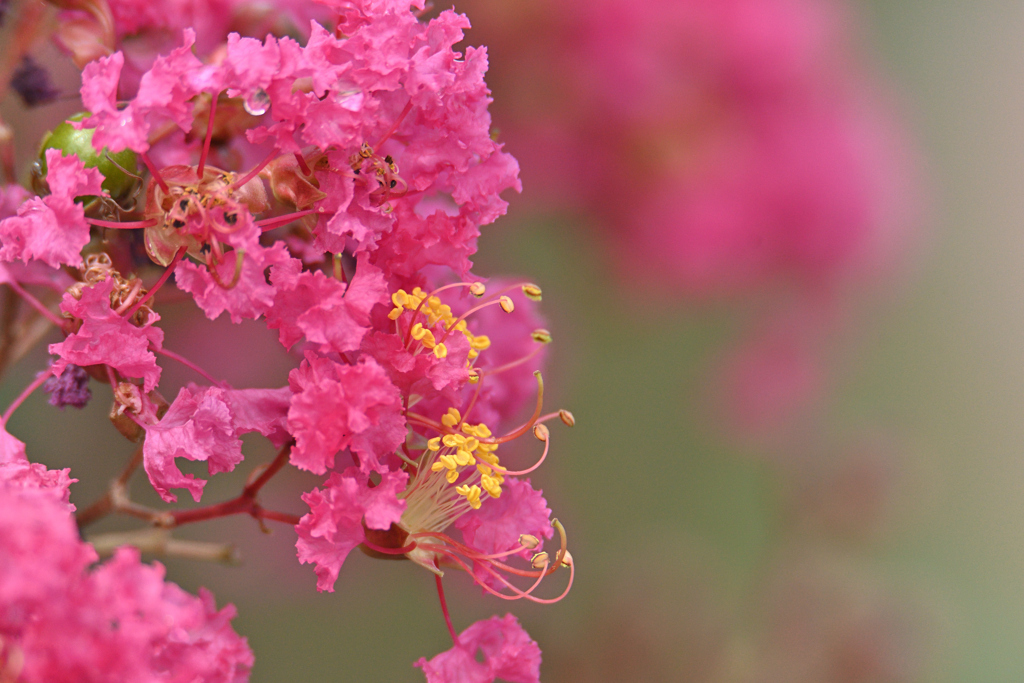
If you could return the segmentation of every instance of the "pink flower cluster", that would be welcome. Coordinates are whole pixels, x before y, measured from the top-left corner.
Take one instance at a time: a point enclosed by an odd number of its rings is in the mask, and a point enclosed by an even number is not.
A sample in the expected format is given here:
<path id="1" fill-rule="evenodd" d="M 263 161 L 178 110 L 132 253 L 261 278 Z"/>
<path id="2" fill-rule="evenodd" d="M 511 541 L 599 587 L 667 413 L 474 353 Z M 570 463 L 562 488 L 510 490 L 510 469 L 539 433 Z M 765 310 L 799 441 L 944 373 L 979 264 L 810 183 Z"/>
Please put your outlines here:
<path id="1" fill-rule="evenodd" d="M 208 591 L 195 598 L 164 578 L 163 566 L 141 564 L 137 550 L 123 546 L 107 563 L 90 568 L 98 557 L 92 546 L 80 540 L 68 499 L 71 480 L 67 470 L 54 471 L 24 459 L 24 446 L 4 431 L 5 452 L 0 459 L 0 600 L 0 674 L 3 680 L 54 683 L 91 680 L 158 681 L 198 680 L 228 683 L 246 680 L 254 658 L 245 638 L 236 634 L 229 625 L 236 612 L 230 605 L 218 611 Z"/>
<path id="2" fill-rule="evenodd" d="M 441 578 L 448 569 L 463 570 L 487 592 L 505 599 L 553 602 L 568 593 L 574 569 L 564 530 L 528 478 L 549 453 L 551 420 L 574 424 L 568 411 L 544 412 L 541 367 L 550 337 L 535 309 L 542 290 L 528 281 L 484 281 L 470 272 L 480 228 L 506 212 L 501 191 L 520 188 L 517 163 L 491 137 L 485 49 L 454 50 L 469 22 L 449 9 L 425 21 L 423 1 L 355 0 L 293 10 L 293 15 L 316 16 L 304 37 L 215 35 L 234 3 L 179 3 L 183 12 L 155 15 L 132 2 L 98 3 L 91 18 L 73 15 L 96 31 L 109 12 L 116 47 L 83 65 L 81 94 L 85 114 L 46 153 L 42 195 L 26 198 L 11 189 L 10 211 L 0 217 L 0 273 L 31 310 L 60 329 L 65 339 L 48 347 L 55 359 L 7 410 L 4 421 L 32 391 L 43 385 L 56 405 L 84 405 L 90 377 L 112 387 L 114 426 L 142 447 L 106 498 L 77 516 L 82 526 L 109 512 L 127 511 L 164 529 L 237 513 L 295 526 L 299 562 L 314 564 L 319 590 L 333 590 L 346 556 L 357 546 L 370 555 L 404 557 L 435 574 L 446 620 Z M 108 564 L 89 572 L 96 555 L 76 538 L 66 509 L 46 547 L 75 554 L 69 561 L 55 557 L 75 598 L 87 615 L 107 614 L 100 625 L 66 621 L 75 638 L 91 638 L 93 626 L 113 633 L 110 646 L 131 649 L 143 666 L 219 666 L 224 680 L 242 680 L 252 656 L 223 638 L 229 614 L 212 612 L 209 595 L 196 599 L 162 587 L 162 569 L 139 565 L 137 551 L 121 549 Z M 165 348 L 159 310 L 172 281 L 209 319 L 262 320 L 297 362 L 284 387 L 234 388 L 195 361 Z M 421 665 L 430 681 L 538 681 L 540 652 L 513 617 L 476 623 L 458 637 L 448 620 L 455 649 Z M 148 511 L 127 499 L 122 485 L 141 462 L 155 491 L 169 504 L 183 488 L 199 503 L 207 480 L 181 471 L 180 460 L 205 462 L 210 476 L 236 469 L 245 459 L 240 436 L 257 431 L 281 450 L 275 462 L 255 472 L 238 498 L 189 510 Z M 257 493 L 288 464 L 324 477 L 303 499 L 310 511 L 301 517 L 262 507 Z M 64 681 L 101 663 L 48 663 L 21 631 L 12 631 L 7 660 Z M 181 387 L 172 402 L 160 395 L 161 361 L 186 363 L 204 382 Z M 504 445 L 522 436 L 538 445 L 539 459 L 529 467 L 507 465 Z M 569 585 L 554 599 L 534 594 L 543 579 L 564 566 Z M 12 611 L 41 625 L 54 607 L 41 598 Z M 94 153 L 105 159 L 138 159 L 147 170 L 89 165 Z M 28 539 L 10 569 L 24 572 L 39 542 Z M 132 190 L 114 196 L 100 185 L 115 177 Z M 14 530 L 34 498 L 10 514 Z M 177 24 L 185 16 L 204 19 L 195 29 Z M 540 548 L 558 532 L 557 552 Z M 168 30 L 182 37 L 168 48 Z"/>

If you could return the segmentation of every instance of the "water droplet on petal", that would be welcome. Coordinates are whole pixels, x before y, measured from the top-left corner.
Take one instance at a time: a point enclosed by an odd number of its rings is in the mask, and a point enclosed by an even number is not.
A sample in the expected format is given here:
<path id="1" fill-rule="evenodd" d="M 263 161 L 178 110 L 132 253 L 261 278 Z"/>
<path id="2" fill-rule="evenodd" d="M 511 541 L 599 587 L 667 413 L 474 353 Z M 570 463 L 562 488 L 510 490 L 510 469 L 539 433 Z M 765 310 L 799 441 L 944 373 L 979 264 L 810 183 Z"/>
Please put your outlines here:
<path id="1" fill-rule="evenodd" d="M 267 112 L 270 106 L 270 97 L 263 88 L 259 88 L 250 96 L 243 101 L 243 106 L 246 112 L 254 116 L 259 116 Z"/>

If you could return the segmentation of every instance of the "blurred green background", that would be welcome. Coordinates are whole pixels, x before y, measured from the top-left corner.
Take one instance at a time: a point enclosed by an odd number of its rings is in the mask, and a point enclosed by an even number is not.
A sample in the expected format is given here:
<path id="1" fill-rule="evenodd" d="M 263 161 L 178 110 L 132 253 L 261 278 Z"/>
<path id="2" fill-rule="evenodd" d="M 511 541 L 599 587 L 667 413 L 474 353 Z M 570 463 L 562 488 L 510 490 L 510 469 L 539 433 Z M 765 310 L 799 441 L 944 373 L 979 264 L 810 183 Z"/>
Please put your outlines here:
<path id="1" fill-rule="evenodd" d="M 823 413 L 821 458 L 830 458 L 865 429 L 879 429 L 899 443 L 898 467 L 879 529 L 867 537 L 839 540 L 813 537 L 813 553 L 836 557 L 898 604 L 911 675 L 891 680 L 1024 681 L 1024 190 L 1024 3 L 948 0 L 873 1 L 861 4 L 865 39 L 876 51 L 877 66 L 890 78 L 925 162 L 932 202 L 927 237 L 897 295 L 876 308 L 847 348 Z M 726 440 L 708 419 L 706 385 L 715 356 L 742 328 L 746 312 L 735 307 L 690 309 L 648 297 L 640 301 L 609 274 L 608 257 L 585 225 L 517 213 L 514 197 L 509 215 L 484 232 L 476 271 L 483 275 L 524 274 L 544 286 L 544 310 L 555 338 L 546 382 L 554 404 L 573 410 L 578 426 L 553 428 L 552 455 L 533 478 L 568 531 L 578 573 L 571 596 L 557 605 L 542 607 L 482 597 L 463 575 L 446 582 L 456 630 L 493 613 L 515 612 L 544 651 L 543 680 L 658 681 L 741 680 L 767 628 L 762 593 L 775 566 L 784 565 L 798 531 L 793 479 L 758 448 Z M 230 567 L 165 560 L 171 578 L 192 591 L 202 584 L 239 608 L 236 628 L 249 638 L 258 659 L 252 681 L 421 681 L 411 662 L 450 647 L 430 575 L 409 563 L 375 561 L 354 552 L 332 594 L 317 594 L 312 569 L 295 565 L 292 531 L 281 527 L 263 536 L 247 518 L 181 530 L 182 537 L 237 540 L 244 564 Z M 37 394 L 13 418 L 9 431 L 29 443 L 29 458 L 90 473 L 72 492 L 79 507 L 96 497 L 132 449 L 104 423 L 105 388 L 95 386 L 97 398 L 86 411 L 57 414 Z M 266 386 L 283 383 L 289 363 L 257 328 L 220 322 L 169 335 L 168 347 L 184 352 L 214 338 L 223 353 L 223 376 L 240 384 L 256 370 Z M 295 496 L 315 481 L 290 474 L 267 488 L 266 504 L 301 512 Z M 37 353 L 7 376 L 0 401 L 9 401 L 43 362 Z M 205 500 L 219 500 L 237 490 L 238 479 L 210 483 Z M 254 463 L 271 458 L 266 445 L 254 439 L 246 448 Z M 174 368 L 168 371 L 167 388 L 191 378 Z"/>

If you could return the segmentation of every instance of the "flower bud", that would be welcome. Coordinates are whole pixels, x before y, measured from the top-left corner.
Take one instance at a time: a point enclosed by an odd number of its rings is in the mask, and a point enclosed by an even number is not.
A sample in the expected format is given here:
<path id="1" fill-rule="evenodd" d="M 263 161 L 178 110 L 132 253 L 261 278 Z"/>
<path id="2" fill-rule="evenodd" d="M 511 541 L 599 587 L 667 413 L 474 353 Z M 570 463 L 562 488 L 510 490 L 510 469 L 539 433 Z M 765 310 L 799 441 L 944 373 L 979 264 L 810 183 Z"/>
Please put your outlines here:
<path id="1" fill-rule="evenodd" d="M 127 198 L 135 188 L 137 169 L 136 153 L 129 149 L 116 153 L 110 153 L 105 149 L 98 155 L 92 144 L 93 129 L 76 130 L 70 123 L 84 120 L 90 114 L 83 112 L 75 115 L 56 127 L 44 137 L 38 156 L 38 178 L 33 179 L 35 184 L 44 179 L 47 172 L 45 153 L 47 149 L 57 149 L 65 155 L 76 155 L 86 168 L 97 168 L 104 177 L 102 187 L 114 200 L 119 202 Z"/>

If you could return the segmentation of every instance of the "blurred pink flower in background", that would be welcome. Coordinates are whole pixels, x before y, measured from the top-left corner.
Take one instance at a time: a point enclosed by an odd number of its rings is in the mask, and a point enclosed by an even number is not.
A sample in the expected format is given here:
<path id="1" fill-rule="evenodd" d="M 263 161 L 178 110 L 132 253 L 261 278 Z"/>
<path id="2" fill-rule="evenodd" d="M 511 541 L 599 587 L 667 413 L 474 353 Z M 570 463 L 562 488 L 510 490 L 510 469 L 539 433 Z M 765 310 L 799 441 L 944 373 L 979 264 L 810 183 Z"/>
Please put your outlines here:
<path id="1" fill-rule="evenodd" d="M 905 263 L 921 222 L 920 193 L 912 153 L 884 91 L 857 50 L 855 24 L 848 6 L 829 0 L 693 0 L 639 3 L 612 0 L 519 3 L 515 5 L 466 1 L 475 22 L 474 39 L 487 43 L 494 58 L 495 120 L 502 138 L 521 163 L 525 202 L 535 211 L 579 213 L 605 244 L 612 271 L 637 292 L 656 292 L 659 301 L 757 300 L 769 312 L 753 323 L 752 338 L 725 358 L 721 378 L 727 394 L 720 403 L 735 426 L 760 437 L 782 431 L 826 390 L 825 350 L 838 333 L 848 330 L 867 291 L 877 295 Z"/>

